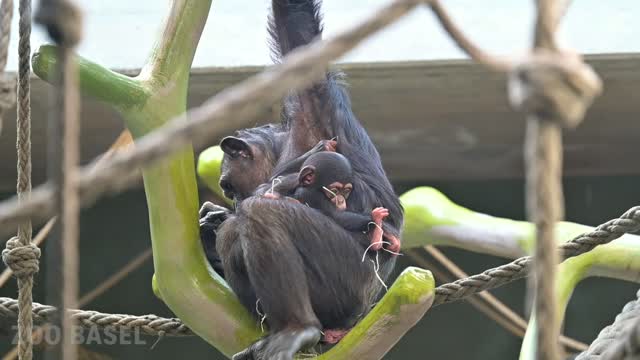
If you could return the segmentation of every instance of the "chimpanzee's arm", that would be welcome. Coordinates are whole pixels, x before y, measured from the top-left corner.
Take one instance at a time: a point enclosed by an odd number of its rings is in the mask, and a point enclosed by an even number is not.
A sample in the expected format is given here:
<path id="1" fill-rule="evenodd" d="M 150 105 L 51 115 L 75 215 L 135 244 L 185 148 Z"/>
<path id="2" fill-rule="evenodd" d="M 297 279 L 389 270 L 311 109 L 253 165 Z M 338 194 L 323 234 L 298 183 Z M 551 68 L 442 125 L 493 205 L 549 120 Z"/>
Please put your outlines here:
<path id="1" fill-rule="evenodd" d="M 354 232 L 359 231 L 367 231 L 369 227 L 372 222 L 372 217 L 370 216 L 348 211 L 332 211 L 329 215 L 335 222 L 346 230 Z"/>

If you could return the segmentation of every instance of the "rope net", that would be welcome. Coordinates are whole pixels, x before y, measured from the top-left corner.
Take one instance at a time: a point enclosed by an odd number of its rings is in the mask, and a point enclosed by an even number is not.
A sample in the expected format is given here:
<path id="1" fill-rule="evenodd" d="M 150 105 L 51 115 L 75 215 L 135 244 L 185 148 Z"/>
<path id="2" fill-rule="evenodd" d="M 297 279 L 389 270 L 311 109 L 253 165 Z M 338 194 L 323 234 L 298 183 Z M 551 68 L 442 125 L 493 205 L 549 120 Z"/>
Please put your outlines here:
<path id="1" fill-rule="evenodd" d="M 554 226 L 563 216 L 563 199 L 561 187 L 562 149 L 562 129 L 576 127 L 601 89 L 600 80 L 579 56 L 559 50 L 555 40 L 556 29 L 568 5 L 568 1 L 539 0 L 532 52 L 518 62 L 495 58 L 473 44 L 453 22 L 438 0 L 396 0 L 363 22 L 327 40 L 314 42 L 279 64 L 241 84 L 228 89 L 204 104 L 175 119 L 190 117 L 189 121 L 173 121 L 139 140 L 133 150 L 99 163 L 77 169 L 77 91 L 70 53 L 81 37 L 81 19 L 77 10 L 70 2 L 62 0 L 42 0 L 36 19 L 48 29 L 51 36 L 61 47 L 58 97 L 59 135 L 66 147 L 54 157 L 55 185 L 47 184 L 31 190 L 29 69 L 31 18 L 31 0 L 20 0 L 20 23 L 18 107 L 18 198 L 0 204 L 0 225 L 7 229 L 17 226 L 18 235 L 7 243 L 2 259 L 18 278 L 19 300 L 0 298 L 0 315 L 18 319 L 20 336 L 19 355 L 22 360 L 32 358 L 32 323 L 56 321 L 56 308 L 31 302 L 32 275 L 38 271 L 39 248 L 31 242 L 31 220 L 61 213 L 63 249 L 60 255 L 64 271 L 58 282 L 64 295 L 59 304 L 64 308 L 73 308 L 76 302 L 78 207 L 89 204 L 110 191 L 120 191 L 131 185 L 140 175 L 139 168 L 156 162 L 193 143 L 196 148 L 239 124 L 229 124 L 229 119 L 240 118 L 248 124 L 265 107 L 293 88 L 304 86 L 324 75 L 328 63 L 342 55 L 375 32 L 401 18 L 418 5 L 427 4 L 452 38 L 471 58 L 493 70 L 508 74 L 509 101 L 528 119 L 525 149 L 527 171 L 527 214 L 536 227 L 537 238 L 534 257 L 524 257 L 502 266 L 437 288 L 434 305 L 460 300 L 479 292 L 495 288 L 534 272 L 529 290 L 534 294 L 537 323 L 537 359 L 557 359 L 562 355 L 558 344 L 559 328 L 554 290 L 554 272 L 559 259 L 576 256 L 640 228 L 640 207 L 633 208 L 619 218 L 606 223 L 557 248 L 553 232 Z M 66 328 L 73 321 L 85 326 L 111 327 L 125 331 L 137 328 L 150 335 L 189 336 L 194 334 L 178 319 L 165 319 L 153 315 L 139 316 L 111 314 L 79 310 L 67 310 L 62 318 Z M 3 0 L 0 9 L 0 72 L 5 68 L 13 2 Z M 77 350 L 66 342 L 62 350 L 65 359 L 75 359 Z M 638 332 L 634 330 L 624 340 L 638 342 Z M 0 97 L 0 112 L 9 103 Z"/>
<path id="2" fill-rule="evenodd" d="M 638 339 L 640 335 L 640 291 L 638 291 L 636 300 L 631 301 L 627 303 L 616 317 L 614 323 L 604 328 L 592 343 L 587 350 L 577 356 L 575 360 L 614 360 L 637 359 L 640 354 L 640 343 Z"/>

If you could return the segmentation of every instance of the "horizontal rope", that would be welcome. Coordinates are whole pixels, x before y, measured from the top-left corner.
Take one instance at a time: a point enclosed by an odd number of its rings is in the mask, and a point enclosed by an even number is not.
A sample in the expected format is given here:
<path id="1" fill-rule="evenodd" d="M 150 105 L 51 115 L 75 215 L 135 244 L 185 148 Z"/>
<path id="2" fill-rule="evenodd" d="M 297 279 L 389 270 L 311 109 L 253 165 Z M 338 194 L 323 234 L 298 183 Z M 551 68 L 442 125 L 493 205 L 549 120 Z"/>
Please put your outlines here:
<path id="1" fill-rule="evenodd" d="M 130 331 L 136 329 L 140 329 L 143 334 L 154 336 L 173 336 L 177 337 L 194 336 L 193 332 L 177 318 L 164 318 L 153 315 L 145 315 L 139 316 L 119 314 L 108 314 L 95 311 L 77 310 L 68 310 L 71 317 L 74 322 L 85 327 L 111 328 L 121 331 Z M 33 318 L 34 324 L 42 324 L 49 323 L 54 317 L 58 315 L 58 310 L 54 307 L 37 303 L 33 303 Z M 0 316 L 8 318 L 17 319 L 18 313 L 18 303 L 15 299 L 0 297 Z"/>
<path id="2" fill-rule="evenodd" d="M 534 257 L 526 256 L 502 266 L 487 270 L 480 274 L 474 275 L 468 278 L 458 280 L 452 283 L 442 285 L 436 288 L 436 293 L 433 306 L 463 299 L 479 292 L 496 288 L 527 276 Z M 640 230 L 640 205 L 630 209 L 619 218 L 608 221 L 589 232 L 583 234 L 560 246 L 561 255 L 564 259 L 582 254 L 591 250 L 597 246 L 608 243 L 627 233 L 635 232 Z"/>

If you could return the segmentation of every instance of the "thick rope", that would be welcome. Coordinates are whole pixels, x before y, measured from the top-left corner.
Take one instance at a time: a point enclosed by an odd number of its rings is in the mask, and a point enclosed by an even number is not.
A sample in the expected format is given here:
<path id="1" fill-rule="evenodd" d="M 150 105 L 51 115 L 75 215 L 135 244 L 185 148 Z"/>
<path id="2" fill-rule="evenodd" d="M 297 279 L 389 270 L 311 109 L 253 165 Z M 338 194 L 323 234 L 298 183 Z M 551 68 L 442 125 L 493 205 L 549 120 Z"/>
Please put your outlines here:
<path id="1" fill-rule="evenodd" d="M 477 293 L 499 287 L 511 282 L 525 277 L 530 269 L 533 257 L 527 256 L 518 259 L 510 263 L 461 280 L 439 286 L 435 291 L 435 298 L 432 306 L 460 300 Z M 583 234 L 560 246 L 560 253 L 564 259 L 582 254 L 591 250 L 597 246 L 608 243 L 627 233 L 635 232 L 640 230 L 640 205 L 630 209 L 619 218 L 611 220 L 599 226 L 592 231 Z"/>
<path id="2" fill-rule="evenodd" d="M 531 112 L 528 116 L 524 147 L 526 171 L 526 200 L 528 217 L 535 224 L 536 232 L 533 265 L 534 275 L 528 279 L 527 299 L 533 298 L 536 318 L 536 351 L 535 358 L 539 360 L 559 360 L 563 353 L 558 341 L 560 333 L 560 322 L 555 291 L 557 266 L 559 257 L 556 247 L 555 229 L 556 223 L 564 217 L 564 198 L 562 188 L 562 133 L 560 122 L 555 120 L 555 114 L 544 116 L 542 112 Z M 539 49 L 555 50 L 555 27 L 551 25 L 554 14 L 551 0 L 537 0 L 538 9 L 537 22 L 535 28 L 535 47 Z"/>
<path id="3" fill-rule="evenodd" d="M 640 354 L 640 290 L 637 294 L 637 299 L 626 304 L 619 315 L 617 315 L 614 323 L 602 329 L 598 336 L 592 343 L 587 350 L 577 356 L 575 360 L 616 360 L 637 359 Z"/>
<path id="4" fill-rule="evenodd" d="M 0 134 L 2 129 L 2 120 L 4 112 L 15 103 L 15 77 L 4 72 L 7 64 L 10 37 L 11 25 L 13 16 L 14 6 L 13 0 L 2 0 L 0 7 Z"/>
<path id="5" fill-rule="evenodd" d="M 77 308 L 79 261 L 78 243 L 79 233 L 79 194 L 76 167 L 79 161 L 79 97 L 76 64 L 72 53 L 80 40 L 82 28 L 80 10 L 68 0 L 41 0 L 36 18 L 38 22 L 46 27 L 50 37 L 59 45 L 58 52 L 59 64 L 55 74 L 55 108 L 51 115 L 49 138 L 52 143 L 49 151 L 50 179 L 59 188 L 54 203 L 60 216 L 60 226 L 55 238 L 60 243 L 49 242 L 47 249 L 48 268 L 47 279 L 48 284 L 47 295 L 55 300 L 51 302 L 65 309 Z M 73 344 L 73 319 L 64 314 L 60 319 L 62 342 L 53 345 L 51 351 L 45 355 L 54 359 L 76 360 L 78 356 L 77 344 Z"/>
<path id="6" fill-rule="evenodd" d="M 561 181 L 562 175 L 562 132 L 559 125 L 551 121 L 536 117 L 532 117 L 527 120 L 527 127 L 525 145 L 525 163 L 527 167 L 526 182 L 526 201 L 530 220 L 535 224 L 536 234 L 533 263 L 533 275 L 530 279 L 527 293 L 530 300 L 533 296 L 536 316 L 537 347 L 536 360 L 556 360 L 560 358 L 562 351 L 558 342 L 560 331 L 557 301 L 555 291 L 556 275 L 559 258 L 556 248 L 555 227 L 557 222 L 563 218 L 564 214 L 562 187 Z"/>
<path id="7" fill-rule="evenodd" d="M 10 38 L 11 23 L 13 18 L 14 6 L 13 0 L 2 0 L 0 7 L 0 71 L 4 71 L 7 65 L 8 53 Z"/>
<path id="8" fill-rule="evenodd" d="M 561 325 L 555 291 L 556 274 L 559 255 L 556 249 L 555 224 L 564 217 L 564 199 L 562 189 L 562 127 L 573 127 L 581 122 L 585 112 L 595 96 L 600 92 L 601 85 L 597 76 L 576 57 L 564 55 L 558 50 L 555 38 L 557 26 L 566 8 L 566 1 L 546 0 L 537 0 L 537 19 L 535 29 L 534 54 L 512 70 L 509 82 L 509 94 L 512 105 L 527 115 L 527 125 L 524 150 L 526 170 L 526 199 L 528 216 L 535 225 L 536 233 L 533 268 L 535 274 L 530 278 L 527 299 L 533 298 L 536 317 L 535 358 L 541 360 L 558 360 L 563 354 L 558 341 Z"/>
<path id="9" fill-rule="evenodd" d="M 30 46 L 31 24 L 31 0 L 20 0 L 19 7 L 19 45 L 18 84 L 17 95 L 19 102 L 17 109 L 17 139 L 16 143 L 18 160 L 17 165 L 17 192 L 19 201 L 23 202 L 28 199 L 31 191 L 31 125 L 30 102 L 30 60 L 31 50 Z M 18 226 L 18 235 L 7 242 L 6 247 L 2 254 L 3 260 L 7 266 L 12 270 L 17 278 L 18 286 L 18 302 L 19 306 L 18 329 L 19 340 L 18 347 L 18 354 L 20 359 L 31 360 L 33 356 L 32 341 L 32 299 L 33 275 L 38 272 L 40 252 L 37 246 L 32 243 L 32 227 L 30 221 L 26 221 Z"/>
<path id="10" fill-rule="evenodd" d="M 132 331 L 137 328 L 144 334 L 154 336 L 193 336 L 193 333 L 181 320 L 173 318 L 164 318 L 153 315 L 148 315 L 138 316 L 119 314 L 107 314 L 94 311 L 76 310 L 70 310 L 66 312 L 74 322 L 85 327 L 111 328 L 120 331 Z M 33 303 L 33 318 L 35 323 L 39 325 L 51 322 L 53 318 L 58 315 L 58 311 L 55 307 L 36 303 Z M 17 318 L 18 303 L 15 299 L 0 297 L 0 316 L 8 318 Z"/>

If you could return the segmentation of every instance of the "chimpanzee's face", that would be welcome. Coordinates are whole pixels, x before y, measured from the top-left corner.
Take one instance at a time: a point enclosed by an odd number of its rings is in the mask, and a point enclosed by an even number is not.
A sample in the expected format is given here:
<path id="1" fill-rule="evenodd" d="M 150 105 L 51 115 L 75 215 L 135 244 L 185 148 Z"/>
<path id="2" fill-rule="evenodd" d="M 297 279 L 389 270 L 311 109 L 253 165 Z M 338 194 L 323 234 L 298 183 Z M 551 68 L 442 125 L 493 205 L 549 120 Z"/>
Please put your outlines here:
<path id="1" fill-rule="evenodd" d="M 226 197 L 236 201 L 240 201 L 252 195 L 256 188 L 267 181 L 273 168 L 273 164 L 270 156 L 258 146 L 253 145 L 241 138 L 229 136 L 223 139 L 220 144 L 221 148 L 225 154 L 221 166 L 221 175 L 219 183 Z"/>

